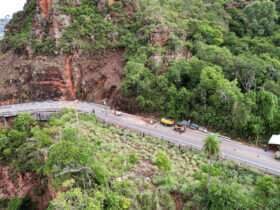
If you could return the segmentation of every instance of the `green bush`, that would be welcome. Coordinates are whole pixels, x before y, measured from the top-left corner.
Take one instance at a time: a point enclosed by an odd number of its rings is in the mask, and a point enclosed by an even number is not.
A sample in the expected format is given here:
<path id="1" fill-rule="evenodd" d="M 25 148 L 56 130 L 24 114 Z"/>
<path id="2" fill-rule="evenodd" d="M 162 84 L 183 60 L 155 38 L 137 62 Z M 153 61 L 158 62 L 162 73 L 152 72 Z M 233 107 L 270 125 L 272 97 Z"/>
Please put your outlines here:
<path id="1" fill-rule="evenodd" d="M 154 158 L 154 164 L 158 166 L 162 171 L 167 172 L 171 170 L 171 162 L 168 156 L 165 152 L 161 151 L 157 152 Z"/>
<path id="2" fill-rule="evenodd" d="M 7 210 L 19 210 L 23 202 L 23 199 L 17 198 L 13 198 L 15 199 L 11 199 L 8 203 L 8 205 Z"/>
<path id="3" fill-rule="evenodd" d="M 18 115 L 13 123 L 13 127 L 19 131 L 25 132 L 29 133 L 32 127 L 34 127 L 36 125 L 36 121 L 35 120 L 30 114 L 25 113 L 23 114 Z"/>

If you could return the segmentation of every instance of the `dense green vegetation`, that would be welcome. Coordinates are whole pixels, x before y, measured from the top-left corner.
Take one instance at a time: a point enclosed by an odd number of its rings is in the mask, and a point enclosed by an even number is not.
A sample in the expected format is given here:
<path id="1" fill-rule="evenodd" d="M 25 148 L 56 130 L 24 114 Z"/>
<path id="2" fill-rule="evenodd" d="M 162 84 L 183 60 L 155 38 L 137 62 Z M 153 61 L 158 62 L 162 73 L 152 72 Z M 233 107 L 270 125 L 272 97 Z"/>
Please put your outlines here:
<path id="1" fill-rule="evenodd" d="M 123 84 L 124 94 L 129 97 L 135 97 L 139 107 L 145 111 L 160 112 L 178 119 L 189 118 L 202 124 L 228 133 L 234 136 L 244 137 L 256 141 L 266 143 L 266 139 L 272 134 L 280 132 L 280 109 L 279 104 L 280 94 L 280 68 L 279 57 L 280 48 L 277 40 L 279 36 L 279 1 L 253 1 L 247 5 L 245 1 L 189 1 L 187 2 L 178 0 L 175 5 L 172 1 L 166 1 L 160 6 L 155 0 L 154 6 L 148 4 L 141 13 L 150 12 L 155 17 L 149 21 L 146 21 L 136 33 L 149 27 L 147 37 L 157 27 L 167 26 L 170 30 L 169 41 L 162 47 L 145 40 L 137 40 L 138 44 L 129 53 L 126 68 L 126 77 Z M 192 53 L 192 59 L 181 59 L 180 54 L 184 50 Z M 165 60 L 171 52 L 179 58 L 169 62 Z M 155 66 L 155 54 L 160 59 Z M 144 15 L 142 19 L 146 20 L 149 15 Z"/>
<path id="2" fill-rule="evenodd" d="M 126 58 L 125 75 L 123 81 L 123 95 L 128 98 L 135 103 L 131 104 L 133 111 L 157 112 L 178 119 L 188 118 L 208 127 L 227 133 L 235 137 L 241 137 L 257 143 L 266 143 L 268 138 L 274 133 L 280 133 L 280 61 L 280 0 L 274 0 L 163 0 L 121 0 L 106 6 L 102 10 L 98 9 L 98 1 L 82 0 L 79 6 L 70 6 L 74 1 L 69 0 L 60 2 L 59 9 L 63 14 L 72 16 L 72 24 L 65 29 L 62 37 L 54 47 L 53 40 L 44 40 L 39 43 L 30 40 L 36 53 L 50 53 L 55 50 L 59 50 L 64 53 L 72 53 L 78 50 L 88 53 L 95 53 L 102 49 L 121 48 L 126 49 Z M 4 43 L 8 42 L 12 48 L 17 49 L 25 43 L 27 37 L 31 19 L 27 17 L 19 34 L 7 34 Z M 32 2 L 27 9 L 32 7 Z"/>
<path id="3" fill-rule="evenodd" d="M 0 143 L 0 158 L 1 162 L 9 165 L 17 171 L 24 172 L 32 172 L 38 174 L 42 180 L 49 180 L 57 192 L 57 197 L 50 202 L 48 210 L 76 209 L 117 210 L 126 209 L 153 210 L 164 209 L 168 210 L 207 209 L 219 210 L 224 209 L 234 210 L 239 209 L 264 209 L 273 210 L 279 208 L 280 184 L 279 178 L 260 174 L 240 167 L 230 162 L 217 160 L 218 146 L 215 136 L 211 136 L 206 140 L 205 149 L 206 154 L 188 150 L 184 150 L 160 140 L 149 137 L 145 137 L 98 122 L 94 116 L 81 114 L 77 116 L 75 112 L 69 110 L 54 116 L 48 124 L 40 125 L 27 114 L 20 115 L 15 121 L 12 128 L 1 130 Z M 9 209 L 19 209 L 23 205 L 35 205 L 31 200 L 14 198 L 9 201 L 0 201 L 0 208 L 5 205 Z M 211 158 L 211 164 L 208 163 L 208 157 Z M 39 189 L 34 189 L 35 194 Z"/>

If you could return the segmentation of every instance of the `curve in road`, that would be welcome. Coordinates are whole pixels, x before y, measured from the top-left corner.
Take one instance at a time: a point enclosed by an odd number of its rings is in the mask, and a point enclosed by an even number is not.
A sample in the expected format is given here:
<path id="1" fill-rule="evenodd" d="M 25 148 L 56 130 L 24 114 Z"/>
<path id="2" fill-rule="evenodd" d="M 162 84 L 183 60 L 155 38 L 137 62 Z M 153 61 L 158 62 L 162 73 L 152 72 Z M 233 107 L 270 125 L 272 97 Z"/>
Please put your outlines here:
<path id="1" fill-rule="evenodd" d="M 159 124 L 151 124 L 144 122 L 142 118 L 137 116 L 124 113 L 120 116 L 117 116 L 113 114 L 109 107 L 94 103 L 75 101 L 46 101 L 44 102 L 38 102 L 18 104 L 4 106 L 0 106 L 0 117 L 16 116 L 20 113 L 27 112 L 31 113 L 48 112 L 57 112 L 63 109 L 68 108 L 74 109 L 80 112 L 91 113 L 94 109 L 96 117 L 105 122 L 106 123 L 117 125 L 121 127 L 130 129 L 143 134 L 153 136 L 177 145 L 200 150 L 202 149 L 204 140 L 209 134 L 188 129 L 186 133 L 181 134 L 174 132 L 170 127 L 164 127 Z M 270 174 L 280 176 L 280 162 L 274 159 L 274 156 L 272 152 L 266 152 L 260 148 L 246 145 L 239 142 L 230 140 L 226 138 L 220 138 L 221 142 L 221 147 L 222 157 L 260 170 Z"/>

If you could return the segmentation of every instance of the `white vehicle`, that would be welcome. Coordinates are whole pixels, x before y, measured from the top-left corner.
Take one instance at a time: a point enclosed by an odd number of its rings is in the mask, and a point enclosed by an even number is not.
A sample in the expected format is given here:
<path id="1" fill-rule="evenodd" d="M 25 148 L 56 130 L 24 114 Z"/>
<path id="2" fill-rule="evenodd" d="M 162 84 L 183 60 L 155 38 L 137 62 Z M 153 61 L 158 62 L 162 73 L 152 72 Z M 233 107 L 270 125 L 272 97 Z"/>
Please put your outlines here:
<path id="1" fill-rule="evenodd" d="M 269 141 L 268 143 L 269 147 L 274 149 L 278 152 L 275 152 L 275 156 L 274 154 L 275 159 L 280 160 L 280 135 L 272 135 L 272 136 Z"/>
<path id="2" fill-rule="evenodd" d="M 202 127 L 201 128 L 200 126 L 199 131 L 206 133 L 208 133 L 208 130 L 206 128 Z"/>
<path id="3" fill-rule="evenodd" d="M 274 154 L 276 155 L 274 156 L 276 160 L 280 160 L 280 151 L 278 151 Z"/>
<path id="4" fill-rule="evenodd" d="M 115 116 L 122 116 L 122 112 L 114 110 L 113 113 Z"/>

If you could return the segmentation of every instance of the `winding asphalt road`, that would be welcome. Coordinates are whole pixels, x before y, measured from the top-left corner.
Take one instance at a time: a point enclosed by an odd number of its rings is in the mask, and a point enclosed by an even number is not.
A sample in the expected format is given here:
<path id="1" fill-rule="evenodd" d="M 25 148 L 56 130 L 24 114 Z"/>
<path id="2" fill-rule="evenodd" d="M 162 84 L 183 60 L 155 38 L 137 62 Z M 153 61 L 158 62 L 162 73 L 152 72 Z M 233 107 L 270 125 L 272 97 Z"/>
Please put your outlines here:
<path id="1" fill-rule="evenodd" d="M 162 126 L 157 123 L 152 125 L 144 121 L 142 117 L 137 116 L 124 113 L 120 116 L 115 116 L 109 107 L 93 103 L 76 101 L 47 101 L 43 102 L 36 102 L 19 104 L 4 106 L 0 106 L 0 117 L 6 117 L 15 116 L 22 112 L 35 113 L 50 113 L 59 111 L 66 108 L 71 108 L 83 113 L 91 113 L 94 109 L 96 117 L 105 122 L 116 125 L 123 128 L 127 128 L 146 135 L 150 135 L 161 139 L 180 146 L 201 150 L 203 146 L 203 141 L 209 134 L 194 130 L 188 129 L 185 133 L 180 134 L 172 130 L 172 128 Z M 262 149 L 246 145 L 239 142 L 228 139 L 229 138 L 220 137 L 221 145 L 221 156 L 225 159 L 232 160 L 248 167 L 255 168 L 261 171 L 278 176 L 280 176 L 280 161 L 275 160 L 273 152 L 266 152 Z"/>

